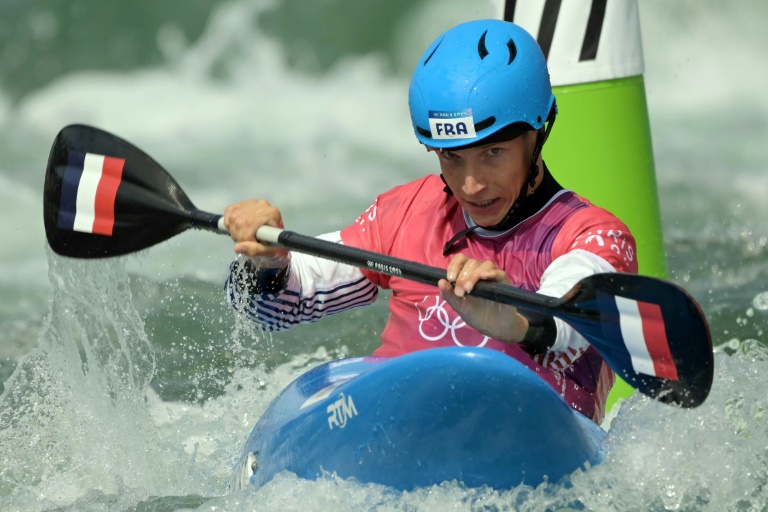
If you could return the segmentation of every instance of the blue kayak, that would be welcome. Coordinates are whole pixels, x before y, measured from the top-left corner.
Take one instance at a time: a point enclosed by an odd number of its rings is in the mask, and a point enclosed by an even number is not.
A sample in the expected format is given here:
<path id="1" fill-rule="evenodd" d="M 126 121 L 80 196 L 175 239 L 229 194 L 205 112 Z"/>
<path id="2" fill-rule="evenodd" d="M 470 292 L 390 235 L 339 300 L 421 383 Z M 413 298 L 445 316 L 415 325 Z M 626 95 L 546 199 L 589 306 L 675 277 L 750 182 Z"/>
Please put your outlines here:
<path id="1" fill-rule="evenodd" d="M 520 362 L 497 351 L 480 348 L 451 347 L 421 351 L 394 358 L 375 357 L 353 358 L 323 364 L 296 379 L 275 399 L 254 427 L 232 476 L 231 491 L 250 485 L 259 488 L 284 470 L 306 479 L 317 479 L 325 473 L 405 490 L 455 480 L 469 487 L 489 486 L 500 490 L 523 484 L 534 486 L 545 480 L 555 482 L 578 469 L 599 463 L 605 431 L 569 407 L 553 389 Z"/>

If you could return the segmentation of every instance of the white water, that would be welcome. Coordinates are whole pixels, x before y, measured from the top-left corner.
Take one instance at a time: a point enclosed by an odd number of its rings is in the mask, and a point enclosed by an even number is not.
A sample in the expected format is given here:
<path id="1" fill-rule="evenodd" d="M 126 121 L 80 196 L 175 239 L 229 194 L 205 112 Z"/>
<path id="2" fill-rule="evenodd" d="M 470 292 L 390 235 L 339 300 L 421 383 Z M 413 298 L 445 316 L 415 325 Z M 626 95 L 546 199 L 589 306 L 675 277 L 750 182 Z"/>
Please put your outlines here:
<path id="1" fill-rule="evenodd" d="M 40 196 L 48 146 L 64 124 L 81 121 L 108 129 L 137 144 L 172 172 L 199 207 L 217 212 L 230 202 L 261 194 L 282 207 L 287 225 L 310 234 L 340 227 L 366 208 L 375 193 L 434 169 L 434 163 L 412 139 L 406 104 L 407 78 L 385 73 L 377 56 L 348 59 L 324 76 L 307 76 L 282 64 L 281 49 L 246 23 L 263 3 L 240 1 L 219 10 L 200 41 L 188 47 L 168 27 L 160 36 L 170 58 L 167 66 L 123 72 L 82 72 L 62 77 L 14 106 L 0 98 L 0 214 L 3 218 L 0 278 L 3 326 L 0 357 L 19 362 L 0 404 L 0 507 L 4 510 L 126 510 L 142 502 L 148 509 L 198 508 L 205 510 L 552 510 L 566 508 L 597 510 L 762 510 L 768 505 L 764 382 L 768 364 L 764 352 L 745 336 L 732 340 L 739 327 L 766 324 L 766 311 L 751 304 L 764 290 L 766 238 L 765 157 L 768 69 L 764 66 L 766 3 L 680 2 L 670 5 L 662 0 L 641 2 L 647 71 L 646 80 L 667 240 L 702 243 L 704 252 L 672 251 L 674 275 L 698 292 L 707 311 L 736 310 L 739 320 L 716 324 L 715 342 L 739 350 L 735 356 L 717 355 L 716 380 L 711 398 L 699 410 L 681 411 L 635 396 L 623 405 L 612 426 L 605 463 L 574 477 L 572 487 L 519 488 L 506 493 L 464 489 L 453 483 L 400 495 L 380 487 L 328 479 L 309 483 L 285 474 L 261 490 L 220 497 L 242 442 L 271 397 L 310 366 L 340 354 L 291 352 L 295 360 L 270 371 L 248 362 L 256 356 L 235 358 L 226 391 L 200 405 L 163 401 L 147 384 L 155 374 L 155 344 L 134 304 L 152 294 L 131 295 L 128 274 L 159 283 L 189 275 L 209 285 L 208 298 L 217 297 L 232 247 L 224 237 L 190 232 L 125 263 L 77 263 L 50 256 L 45 249 Z M 408 27 L 447 25 L 465 15 L 482 16 L 482 6 L 452 2 L 457 19 L 437 1 L 403 27 L 401 55 L 408 55 L 432 37 Z M 220 329 L 238 353 L 269 351 L 272 339 L 251 335 L 230 315 L 222 315 Z M 179 339 L 198 336 L 179 323 Z M 227 71 L 214 80 L 209 72 L 213 67 Z M 189 306 L 188 316 L 206 316 Z"/>

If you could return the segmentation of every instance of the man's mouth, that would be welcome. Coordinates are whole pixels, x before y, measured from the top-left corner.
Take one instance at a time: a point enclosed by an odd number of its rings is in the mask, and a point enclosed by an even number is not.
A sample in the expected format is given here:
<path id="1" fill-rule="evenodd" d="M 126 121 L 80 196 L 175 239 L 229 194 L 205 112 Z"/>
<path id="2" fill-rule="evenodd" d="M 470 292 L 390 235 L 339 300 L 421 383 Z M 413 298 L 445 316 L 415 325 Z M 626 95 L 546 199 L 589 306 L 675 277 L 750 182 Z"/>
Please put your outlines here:
<path id="1" fill-rule="evenodd" d="M 471 205 L 478 208 L 485 208 L 493 204 L 497 200 L 493 199 L 489 199 L 481 202 L 470 202 Z"/>

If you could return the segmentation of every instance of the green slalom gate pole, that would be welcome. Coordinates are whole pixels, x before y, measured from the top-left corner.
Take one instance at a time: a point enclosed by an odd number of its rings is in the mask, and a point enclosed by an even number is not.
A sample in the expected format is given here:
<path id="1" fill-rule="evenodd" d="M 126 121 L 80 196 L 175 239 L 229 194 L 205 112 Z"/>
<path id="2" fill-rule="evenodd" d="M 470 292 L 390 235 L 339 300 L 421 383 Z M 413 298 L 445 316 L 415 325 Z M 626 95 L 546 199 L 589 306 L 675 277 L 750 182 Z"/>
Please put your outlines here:
<path id="1" fill-rule="evenodd" d="M 535 0 L 494 0 L 499 17 L 519 24 L 536 37 L 547 59 L 559 112 L 550 137 L 543 150 L 543 156 L 549 168 L 560 184 L 613 213 L 625 223 L 636 238 L 640 274 L 666 278 L 666 265 L 644 81 L 639 12 L 636 0 L 621 0 L 582 2 L 543 2 Z M 605 404 L 607 412 L 618 401 L 632 395 L 633 389 L 618 378 Z"/>
<path id="2" fill-rule="evenodd" d="M 622 79 L 557 87 L 555 92 L 560 112 L 551 136 L 545 147 L 544 158 L 558 181 L 565 187 L 574 190 L 594 203 L 612 212 L 625 222 L 636 239 L 640 273 L 662 278 L 666 276 L 666 265 L 643 76 L 635 76 Z M 632 395 L 633 388 L 618 378 L 608 398 L 606 409 L 610 409 L 617 401 Z"/>

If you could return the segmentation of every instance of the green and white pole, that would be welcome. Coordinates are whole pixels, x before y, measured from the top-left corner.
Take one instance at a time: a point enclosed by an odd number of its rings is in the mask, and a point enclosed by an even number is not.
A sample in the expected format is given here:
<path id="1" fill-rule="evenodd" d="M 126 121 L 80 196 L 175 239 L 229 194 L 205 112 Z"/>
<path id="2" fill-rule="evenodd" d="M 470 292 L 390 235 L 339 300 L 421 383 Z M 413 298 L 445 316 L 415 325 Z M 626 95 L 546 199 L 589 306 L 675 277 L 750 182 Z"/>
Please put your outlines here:
<path id="1" fill-rule="evenodd" d="M 614 213 L 627 224 L 637 241 L 640 273 L 661 278 L 667 276 L 650 131 L 643 76 L 644 68 L 638 6 L 636 0 L 506 0 L 493 2 L 500 18 L 519 24 L 536 37 L 546 57 L 559 112 L 553 131 L 542 153 L 550 169 L 561 184 Z M 633 388 L 618 379 L 608 398 L 608 410 L 620 399 L 630 396 Z"/>

